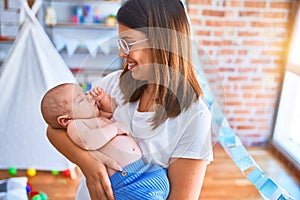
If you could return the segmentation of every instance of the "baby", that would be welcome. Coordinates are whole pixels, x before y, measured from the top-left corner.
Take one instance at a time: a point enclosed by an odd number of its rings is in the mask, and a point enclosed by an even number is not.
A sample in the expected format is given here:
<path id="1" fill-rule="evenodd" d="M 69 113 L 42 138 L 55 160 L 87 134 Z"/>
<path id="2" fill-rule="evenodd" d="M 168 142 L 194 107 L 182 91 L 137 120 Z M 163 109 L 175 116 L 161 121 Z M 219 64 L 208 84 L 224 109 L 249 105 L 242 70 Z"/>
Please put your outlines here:
<path id="1" fill-rule="evenodd" d="M 123 172 L 108 168 L 108 172 L 116 200 L 121 199 L 166 199 L 169 192 L 169 184 L 165 169 L 155 164 L 145 164 L 142 158 L 142 153 L 138 145 L 132 136 L 126 132 L 123 126 L 116 122 L 111 121 L 112 114 L 116 107 L 114 100 L 99 87 L 92 89 L 89 93 L 85 93 L 79 85 L 71 83 L 65 83 L 57 86 L 49 90 L 44 96 L 41 103 L 41 109 L 43 117 L 47 124 L 54 128 L 58 128 L 67 129 L 67 133 L 71 140 L 82 149 L 89 150 L 97 150 L 109 156 L 114 160 L 116 160 L 123 169 Z"/>

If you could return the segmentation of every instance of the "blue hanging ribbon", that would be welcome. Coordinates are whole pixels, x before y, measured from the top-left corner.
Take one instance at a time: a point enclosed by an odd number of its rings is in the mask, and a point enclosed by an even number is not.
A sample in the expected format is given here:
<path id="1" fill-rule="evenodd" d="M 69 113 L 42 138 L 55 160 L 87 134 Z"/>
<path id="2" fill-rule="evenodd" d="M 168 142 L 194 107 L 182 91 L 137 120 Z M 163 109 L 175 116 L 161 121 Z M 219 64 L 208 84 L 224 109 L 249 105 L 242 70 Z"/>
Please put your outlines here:
<path id="1" fill-rule="evenodd" d="M 213 114 L 212 121 L 212 128 L 218 136 L 218 140 L 224 149 L 237 166 L 241 171 L 248 179 L 258 190 L 262 196 L 266 199 L 275 200 L 295 200 L 295 198 L 289 195 L 284 189 L 280 187 L 262 171 L 243 145 L 230 126 L 223 113 L 221 109 L 210 90 L 208 86 L 208 82 L 204 76 L 204 73 L 200 69 L 196 70 L 197 74 L 198 80 L 203 90 L 203 98 Z M 246 175 L 244 170 L 250 171 Z"/>
<path id="2" fill-rule="evenodd" d="M 280 187 L 261 170 L 247 151 L 233 131 L 229 126 L 227 121 L 223 120 L 223 124 L 226 124 L 222 128 L 220 133 L 219 140 L 222 146 L 238 167 L 248 179 L 258 190 L 265 199 L 276 200 L 296 200 L 291 196 L 284 190 Z M 254 169 L 246 175 L 245 175 L 244 171 L 252 167 L 254 167 Z M 219 120 L 217 123 L 220 125 L 222 125 Z"/>

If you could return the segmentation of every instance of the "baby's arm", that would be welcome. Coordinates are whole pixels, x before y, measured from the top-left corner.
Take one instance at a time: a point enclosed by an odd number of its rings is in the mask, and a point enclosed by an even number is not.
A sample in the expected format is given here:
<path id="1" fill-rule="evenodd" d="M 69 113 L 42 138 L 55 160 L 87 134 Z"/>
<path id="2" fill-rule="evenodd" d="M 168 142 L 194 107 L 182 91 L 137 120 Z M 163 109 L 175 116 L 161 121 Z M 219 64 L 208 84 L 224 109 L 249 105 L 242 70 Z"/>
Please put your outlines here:
<path id="1" fill-rule="evenodd" d="M 89 125 L 90 121 L 88 120 L 97 120 L 95 117 L 94 119 L 82 120 L 78 119 L 74 120 L 68 125 L 67 132 L 68 136 L 70 137 L 73 142 L 81 148 L 87 150 L 96 150 L 102 147 L 115 137 L 116 135 L 120 134 L 119 129 L 116 123 L 112 123 L 107 125 L 102 128 L 93 128 Z M 94 123 L 96 122 L 91 122 Z"/>
<path id="2" fill-rule="evenodd" d="M 110 118 L 116 107 L 116 104 L 113 98 L 111 98 L 111 96 L 104 92 L 104 90 L 100 87 L 95 87 L 89 91 L 89 94 L 93 96 L 95 100 L 99 102 L 100 106 L 100 112 L 101 116 L 106 116 L 104 117 L 110 116 L 107 118 Z"/>

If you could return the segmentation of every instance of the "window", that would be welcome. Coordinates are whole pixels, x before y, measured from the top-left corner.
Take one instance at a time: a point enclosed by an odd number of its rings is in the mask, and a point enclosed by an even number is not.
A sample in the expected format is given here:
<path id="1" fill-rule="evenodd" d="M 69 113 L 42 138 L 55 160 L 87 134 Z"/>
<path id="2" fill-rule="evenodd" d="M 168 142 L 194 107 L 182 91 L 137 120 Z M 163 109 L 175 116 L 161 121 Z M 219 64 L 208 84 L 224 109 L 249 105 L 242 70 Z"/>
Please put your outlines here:
<path id="1" fill-rule="evenodd" d="M 300 47 L 300 11 L 298 8 L 298 12 L 295 23 L 289 52 L 287 65 L 285 74 L 281 96 L 275 126 L 273 138 L 273 144 L 294 166 L 300 170 L 300 109 L 300 61 L 299 57 Z"/>

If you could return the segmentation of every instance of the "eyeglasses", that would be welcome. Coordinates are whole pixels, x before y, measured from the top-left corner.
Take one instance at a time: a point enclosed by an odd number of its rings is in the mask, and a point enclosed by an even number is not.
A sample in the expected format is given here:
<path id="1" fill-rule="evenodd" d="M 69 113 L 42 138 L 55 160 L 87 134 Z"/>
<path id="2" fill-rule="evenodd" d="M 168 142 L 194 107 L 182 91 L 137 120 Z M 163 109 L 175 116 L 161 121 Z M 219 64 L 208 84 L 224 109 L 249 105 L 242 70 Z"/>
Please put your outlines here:
<path id="1" fill-rule="evenodd" d="M 117 42 L 119 50 L 121 50 L 124 54 L 129 55 L 130 53 L 130 47 L 133 45 L 138 44 L 144 42 L 148 40 L 147 38 L 142 40 L 130 43 L 127 43 L 127 41 L 123 39 L 119 38 L 118 40 L 117 38 Z"/>

